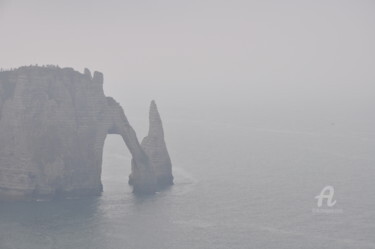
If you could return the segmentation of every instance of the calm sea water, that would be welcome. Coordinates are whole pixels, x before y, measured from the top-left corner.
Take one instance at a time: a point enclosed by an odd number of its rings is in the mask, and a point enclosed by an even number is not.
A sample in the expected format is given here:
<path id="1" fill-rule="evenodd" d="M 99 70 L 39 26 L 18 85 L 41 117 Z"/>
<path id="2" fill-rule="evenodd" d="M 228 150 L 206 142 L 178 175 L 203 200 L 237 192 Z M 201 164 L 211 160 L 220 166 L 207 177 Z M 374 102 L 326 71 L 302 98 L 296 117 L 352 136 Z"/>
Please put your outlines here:
<path id="1" fill-rule="evenodd" d="M 324 129 L 313 130 L 270 128 L 259 128 L 242 124 L 229 124 L 205 121 L 191 121 L 175 119 L 165 123 L 167 140 L 174 167 L 175 185 L 169 189 L 150 197 L 136 197 L 127 183 L 127 177 L 130 171 L 130 156 L 119 136 L 108 136 L 104 152 L 103 175 L 104 193 L 100 197 L 49 202 L 19 203 L 0 203 L 0 249 L 41 249 L 45 248 L 70 249 L 169 248 L 183 249 L 206 248 L 218 249 L 239 248 L 265 248 L 269 249 L 318 248 L 341 249 L 375 248 L 375 192 L 374 188 L 375 170 L 375 137 L 373 133 L 338 131 L 330 124 Z M 316 213 L 317 202 L 314 198 L 327 184 L 335 188 L 334 198 L 337 202 L 333 209 L 335 213 Z"/>

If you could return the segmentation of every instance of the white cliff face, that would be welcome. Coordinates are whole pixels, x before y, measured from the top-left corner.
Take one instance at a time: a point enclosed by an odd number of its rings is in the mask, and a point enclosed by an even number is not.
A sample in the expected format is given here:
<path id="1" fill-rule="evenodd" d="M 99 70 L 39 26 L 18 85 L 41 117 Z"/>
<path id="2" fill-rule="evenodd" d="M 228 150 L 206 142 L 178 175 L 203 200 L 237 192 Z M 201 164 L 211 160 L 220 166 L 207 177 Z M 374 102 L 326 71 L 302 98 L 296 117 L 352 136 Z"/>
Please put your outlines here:
<path id="1" fill-rule="evenodd" d="M 103 88 L 103 75 L 96 71 L 92 77 L 88 69 L 82 74 L 70 68 L 44 67 L 23 67 L 13 71 L 0 72 L 0 199 L 23 199 L 36 197 L 75 196 L 98 194 L 102 191 L 102 187 L 100 178 L 101 172 L 103 145 L 107 134 L 120 134 L 123 138 L 132 155 L 133 179 L 134 191 L 140 193 L 152 193 L 156 191 L 157 185 L 156 173 L 151 161 L 141 146 L 120 105 L 113 99 L 104 95 Z"/>

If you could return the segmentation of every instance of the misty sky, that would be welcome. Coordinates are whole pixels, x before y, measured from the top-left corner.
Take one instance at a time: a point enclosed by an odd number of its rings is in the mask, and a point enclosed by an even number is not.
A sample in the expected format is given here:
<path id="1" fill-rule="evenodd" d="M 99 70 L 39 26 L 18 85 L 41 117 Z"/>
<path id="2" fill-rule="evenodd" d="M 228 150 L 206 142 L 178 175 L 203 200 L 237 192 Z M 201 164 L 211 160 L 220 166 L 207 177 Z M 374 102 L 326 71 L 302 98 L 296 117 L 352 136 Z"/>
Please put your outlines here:
<path id="1" fill-rule="evenodd" d="M 85 67 L 105 73 L 105 93 L 115 97 L 125 106 L 137 101 L 147 104 L 150 99 L 156 99 L 162 103 L 183 106 L 189 103 L 205 103 L 212 106 L 236 105 L 240 106 L 269 105 L 277 106 L 281 103 L 324 103 L 339 106 L 345 104 L 349 106 L 356 105 L 360 108 L 374 108 L 375 97 L 375 1 L 299 1 L 201 0 L 197 1 L 163 0 L 120 1 L 74 0 L 57 1 L 45 0 L 0 0 L 0 18 L 1 40 L 0 67 L 9 68 L 32 64 L 57 64 L 63 67 L 72 67 L 82 72 Z"/>

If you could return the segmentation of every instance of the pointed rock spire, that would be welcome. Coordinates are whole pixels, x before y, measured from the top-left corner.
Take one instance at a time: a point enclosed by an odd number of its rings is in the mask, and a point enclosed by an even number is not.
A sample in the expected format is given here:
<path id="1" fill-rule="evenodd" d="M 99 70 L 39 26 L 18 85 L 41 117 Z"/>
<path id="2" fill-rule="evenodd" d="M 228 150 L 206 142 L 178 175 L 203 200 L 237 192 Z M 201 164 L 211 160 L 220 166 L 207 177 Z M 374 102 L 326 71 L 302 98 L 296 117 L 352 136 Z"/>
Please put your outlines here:
<path id="1" fill-rule="evenodd" d="M 173 184 L 172 166 L 171 162 L 164 138 L 164 134 L 162 122 L 155 101 L 153 100 L 150 105 L 149 118 L 149 130 L 148 135 L 143 140 L 141 144 L 142 147 L 148 156 L 154 169 L 156 177 L 156 181 L 159 187 L 169 186 Z"/>
<path id="2" fill-rule="evenodd" d="M 157 106 L 154 100 L 152 100 L 150 105 L 149 116 L 149 128 L 148 137 L 152 137 L 164 139 L 164 133 L 162 123 L 159 112 L 158 111 Z"/>

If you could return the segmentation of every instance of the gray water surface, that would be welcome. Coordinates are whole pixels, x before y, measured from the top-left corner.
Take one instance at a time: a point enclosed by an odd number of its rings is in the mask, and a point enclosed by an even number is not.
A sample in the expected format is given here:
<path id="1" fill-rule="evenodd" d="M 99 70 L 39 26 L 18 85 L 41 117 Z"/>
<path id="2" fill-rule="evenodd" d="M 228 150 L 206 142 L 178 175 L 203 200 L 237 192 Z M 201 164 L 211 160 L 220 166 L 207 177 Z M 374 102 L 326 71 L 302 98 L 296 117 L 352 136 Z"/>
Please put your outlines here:
<path id="1" fill-rule="evenodd" d="M 165 249 L 224 248 L 264 248 L 271 249 L 316 248 L 343 249 L 375 248 L 375 192 L 373 187 L 375 155 L 371 149 L 375 148 L 375 134 L 355 132 L 340 132 L 329 128 L 317 130 L 260 128 L 245 125 L 183 120 L 176 119 L 166 123 L 167 142 L 174 165 L 175 185 L 153 196 L 139 197 L 133 195 L 127 183 L 127 177 L 130 171 L 130 156 L 119 136 L 108 136 L 105 145 L 102 180 L 105 188 L 102 196 L 84 199 L 26 203 L 0 203 L 0 249 L 41 249 L 46 248 L 69 249 L 96 249 L 143 248 Z M 333 207 L 338 213 L 314 213 L 313 209 L 318 209 L 315 197 L 328 184 L 335 188 L 334 198 L 338 203 Z"/>

